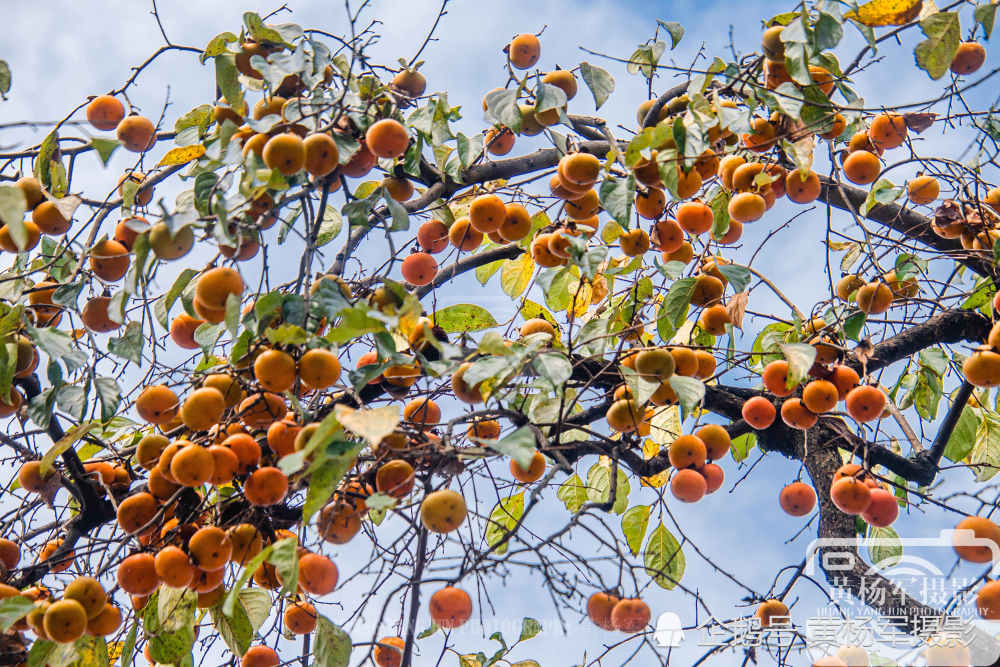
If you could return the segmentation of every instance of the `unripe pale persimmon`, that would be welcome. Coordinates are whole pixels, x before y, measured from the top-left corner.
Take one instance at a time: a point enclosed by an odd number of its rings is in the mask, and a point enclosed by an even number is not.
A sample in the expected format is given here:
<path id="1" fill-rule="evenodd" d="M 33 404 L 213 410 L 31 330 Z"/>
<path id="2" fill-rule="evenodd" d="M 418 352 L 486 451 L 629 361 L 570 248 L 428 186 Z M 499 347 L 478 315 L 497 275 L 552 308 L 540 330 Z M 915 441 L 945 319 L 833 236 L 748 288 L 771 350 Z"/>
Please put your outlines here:
<path id="1" fill-rule="evenodd" d="M 442 489 L 427 494 L 421 503 L 420 510 L 420 515 L 423 525 L 429 530 L 436 533 L 450 533 L 459 527 L 465 519 L 467 512 L 465 500 L 460 494 L 450 489 Z"/>

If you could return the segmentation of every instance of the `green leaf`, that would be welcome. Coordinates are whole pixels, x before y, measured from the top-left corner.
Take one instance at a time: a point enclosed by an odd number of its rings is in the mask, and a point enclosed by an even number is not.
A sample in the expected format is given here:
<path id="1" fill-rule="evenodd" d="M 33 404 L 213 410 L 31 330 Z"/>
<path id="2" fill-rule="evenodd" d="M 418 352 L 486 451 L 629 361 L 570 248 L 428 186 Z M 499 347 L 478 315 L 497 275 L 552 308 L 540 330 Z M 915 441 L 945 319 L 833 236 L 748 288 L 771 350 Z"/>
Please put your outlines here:
<path id="1" fill-rule="evenodd" d="M 974 409 L 967 407 L 961 413 L 948 441 L 943 456 L 956 464 L 962 461 L 969 455 L 975 445 L 977 432 L 981 421 Z"/>
<path id="2" fill-rule="evenodd" d="M 0 601 L 0 631 L 6 632 L 16 622 L 27 615 L 34 607 L 34 601 L 22 596 L 19 595 L 7 598 Z"/>
<path id="3" fill-rule="evenodd" d="M 409 220 L 408 213 L 403 205 L 398 202 L 387 193 L 389 192 L 383 192 L 383 198 L 391 217 L 392 221 L 390 227 L 390 231 L 404 231 L 409 229 Z"/>
<path id="4" fill-rule="evenodd" d="M 867 538 L 878 540 L 886 540 L 886 544 L 868 544 L 869 557 L 874 565 L 880 565 L 884 569 L 891 568 L 897 564 L 903 553 L 903 547 L 898 535 L 892 527 L 879 527 L 871 526 Z"/>
<path id="5" fill-rule="evenodd" d="M 501 269 L 501 286 L 505 294 L 512 298 L 516 298 L 526 290 L 531 281 L 535 266 L 534 261 L 527 252 L 515 259 L 506 261 Z"/>
<path id="6" fill-rule="evenodd" d="M 564 108 L 567 103 L 566 93 L 560 88 L 552 84 L 540 83 L 536 87 L 535 93 L 536 99 L 534 109 L 536 114 L 550 110 Z"/>
<path id="7" fill-rule="evenodd" d="M 487 107 L 487 113 L 497 122 L 506 126 L 516 133 L 521 132 L 522 118 L 517 102 L 518 90 L 499 90 L 487 94 L 485 100 Z"/>
<path id="8" fill-rule="evenodd" d="M 50 171 L 50 164 L 53 156 L 58 146 L 58 129 L 53 129 L 43 140 L 40 144 L 38 154 L 34 163 L 33 172 L 36 178 L 46 187 L 51 187 L 52 183 Z"/>
<path id="9" fill-rule="evenodd" d="M 281 44 L 288 46 L 292 46 L 284 38 L 281 32 L 265 24 L 260 16 L 254 12 L 245 12 L 243 15 L 243 21 L 254 41 Z"/>
<path id="10" fill-rule="evenodd" d="M 992 280 L 988 277 L 982 277 L 977 280 L 972 292 L 961 305 L 961 309 L 970 310 L 978 309 L 990 303 L 996 290 Z"/>
<path id="11" fill-rule="evenodd" d="M 356 457 L 365 446 L 365 442 L 356 442 L 351 448 L 339 455 L 331 457 L 327 457 L 310 468 L 310 474 L 306 497 L 302 510 L 303 523 L 305 523 L 328 502 L 339 483 L 353 464 Z"/>
<path id="12" fill-rule="evenodd" d="M 731 454 L 735 462 L 741 462 L 747 458 L 751 449 L 756 445 L 757 438 L 755 433 L 747 433 L 731 440 Z"/>
<path id="13" fill-rule="evenodd" d="M 575 473 L 561 483 L 557 493 L 557 498 L 562 501 L 568 511 L 575 514 L 587 502 L 587 487 L 579 476 Z"/>
<path id="14" fill-rule="evenodd" d="M 644 559 L 645 570 L 661 588 L 671 591 L 682 578 L 685 570 L 685 559 L 678 541 L 661 522 L 654 530 L 646 544 Z"/>
<path id="15" fill-rule="evenodd" d="M 543 352 L 537 356 L 532 364 L 541 377 L 546 379 L 555 386 L 560 386 L 570 379 L 572 372 L 572 365 L 567 357 L 563 353 L 552 351 L 554 352 Z"/>
<path id="16" fill-rule="evenodd" d="M 166 615 L 161 614 L 159 602 L 160 595 L 176 596 L 164 587 L 160 587 L 148 601 L 143 612 L 143 629 L 148 641 L 150 655 L 157 662 L 163 664 L 172 664 L 178 662 L 191 651 L 194 643 L 194 613 L 197 597 L 192 590 L 180 589 L 182 594 L 190 594 L 185 597 L 178 598 L 178 604 L 171 606 Z"/>
<path id="17" fill-rule="evenodd" d="M 253 636 L 253 629 L 247 613 L 241 602 L 237 601 L 234 606 L 233 613 L 229 615 L 225 614 L 220 606 L 215 606 L 210 609 L 212 621 L 229 650 L 235 655 L 243 655 L 249 649 Z"/>
<path id="18" fill-rule="evenodd" d="M 790 389 L 799 385 L 807 376 L 815 361 L 816 355 L 816 348 L 806 343 L 783 343 L 779 346 L 788 364 L 788 371 L 786 385 Z"/>
<path id="19" fill-rule="evenodd" d="M 587 497 L 591 502 L 600 503 L 607 503 L 611 497 L 611 475 L 612 467 L 610 463 L 600 460 L 589 469 L 587 477 Z M 619 466 L 617 473 L 615 496 L 615 502 L 611 509 L 616 514 L 623 514 L 628 507 L 628 498 L 630 491 L 630 485 L 627 476 Z"/>
<path id="20" fill-rule="evenodd" d="M 159 322 L 165 329 L 169 329 L 169 310 L 193 278 L 199 274 L 197 270 L 190 268 L 186 268 L 182 270 L 164 296 L 158 299 L 154 308 L 154 312 Z"/>
<path id="21" fill-rule="evenodd" d="M 449 333 L 454 333 L 466 331 L 478 331 L 496 326 L 497 322 L 489 311 L 482 307 L 474 304 L 456 304 L 437 311 L 434 315 L 434 323 Z"/>
<path id="22" fill-rule="evenodd" d="M 217 85 L 231 107 L 236 108 L 244 108 L 243 93 L 238 78 L 238 71 L 235 65 L 235 55 L 221 54 L 214 57 Z"/>
<path id="23" fill-rule="evenodd" d="M 998 5 L 993 2 L 987 1 L 977 6 L 974 12 L 974 18 L 976 22 L 982 25 L 986 37 L 988 40 L 991 36 L 995 22 Z"/>
<path id="24" fill-rule="evenodd" d="M 26 210 L 26 202 L 25 197 L 21 189 L 13 185 L 0 185 L 0 222 L 7 225 L 13 241 L 20 250 L 24 251 L 27 247 L 28 233 L 23 223 Z"/>
<path id="25" fill-rule="evenodd" d="M 53 444 L 42 457 L 40 463 L 40 472 L 44 477 L 51 470 L 55 459 L 71 447 L 89 433 L 100 426 L 100 422 L 96 420 L 93 420 L 74 425 L 66 431 L 65 435 Z"/>
<path id="26" fill-rule="evenodd" d="M 525 641 L 535 637 L 541 632 L 542 628 L 541 624 L 536 620 L 526 616 L 522 621 L 522 629 L 519 637 L 519 641 Z"/>
<path id="27" fill-rule="evenodd" d="M 108 163 L 112 155 L 119 146 L 121 146 L 121 142 L 114 139 L 96 137 L 91 139 L 90 145 L 98 155 L 105 167 Z"/>
<path id="28" fill-rule="evenodd" d="M 522 426 L 513 432 L 498 440 L 480 439 L 481 443 L 498 452 L 513 459 L 521 468 L 527 470 L 530 466 L 533 457 L 536 451 L 537 440 L 534 432 L 530 426 Z"/>
<path id="29" fill-rule="evenodd" d="M 297 591 L 298 579 L 298 543 L 296 538 L 290 537 L 274 542 L 272 552 L 268 557 L 268 562 L 274 566 L 277 573 L 283 584 L 282 593 L 290 595 Z"/>
<path id="30" fill-rule="evenodd" d="M 968 463 L 976 474 L 975 480 L 981 483 L 992 478 L 1000 469 L 1000 419 L 986 412 L 977 429 L 973 448 L 968 457 Z"/>
<path id="31" fill-rule="evenodd" d="M 691 415 L 698 405 L 703 401 L 705 394 L 705 386 L 702 381 L 691 377 L 681 376 L 675 374 L 670 377 L 669 382 L 674 391 L 677 395 L 682 411 L 682 418 L 686 418 Z"/>
<path id="32" fill-rule="evenodd" d="M 717 268 L 733 287 L 734 291 L 737 293 L 743 292 L 752 279 L 752 275 L 747 267 L 734 264 L 724 264 L 718 263 Z"/>
<path id="33" fill-rule="evenodd" d="M 494 507 L 488 518 L 485 533 L 485 539 L 490 547 L 496 547 L 494 553 L 502 555 L 507 551 L 509 541 L 497 546 L 504 537 L 516 527 L 517 523 L 523 515 L 524 509 L 524 493 L 523 491 L 500 500 Z"/>
<path id="34" fill-rule="evenodd" d="M 481 266 L 477 267 L 475 271 L 475 276 L 481 285 L 485 285 L 489 280 L 504 264 L 506 260 L 500 259 Z"/>
<path id="35" fill-rule="evenodd" d="M 623 515 L 621 521 L 621 528 L 627 544 L 633 555 L 638 555 L 640 549 L 648 526 L 650 511 L 650 506 L 646 505 L 639 505 L 628 509 Z"/>
<path id="36" fill-rule="evenodd" d="M 120 659 L 120 663 L 121 667 L 130 667 L 133 663 L 134 659 L 138 628 L 138 622 L 137 620 L 132 623 L 126 636 Z"/>
<path id="37" fill-rule="evenodd" d="M 311 667 L 348 667 L 352 648 L 351 638 L 342 629 L 331 622 L 325 617 L 320 615 L 317 620 L 317 626 L 314 632 L 315 646 Z"/>
<path id="38" fill-rule="evenodd" d="M 826 12 L 821 11 L 818 16 L 814 25 L 813 38 L 814 36 L 814 49 L 819 52 L 832 49 L 838 45 L 843 37 L 843 27 L 840 20 L 836 15 Z"/>
<path id="39" fill-rule="evenodd" d="M 238 37 L 231 32 L 224 32 L 212 38 L 206 46 L 200 57 L 201 62 L 204 63 L 208 58 L 217 56 L 226 52 L 228 43 L 237 41 Z"/>
<path id="40" fill-rule="evenodd" d="M 801 116 L 804 100 L 803 94 L 800 88 L 791 82 L 784 82 L 775 89 L 773 96 L 773 100 L 777 105 L 781 112 L 793 119 L 799 119 Z"/>
<path id="41" fill-rule="evenodd" d="M 615 88 L 615 82 L 611 74 L 606 70 L 598 66 L 589 64 L 588 62 L 580 62 L 580 69 L 581 76 L 591 92 L 595 102 L 595 109 L 600 109 L 607 100 Z"/>
<path id="42" fill-rule="evenodd" d="M 661 56 L 666 49 L 666 44 L 662 41 L 657 41 L 651 44 L 645 44 L 638 47 L 634 53 L 630 56 L 629 61 L 626 66 L 626 71 L 631 74 L 641 73 L 647 79 L 651 79 L 654 71 L 659 62 Z"/>
<path id="43" fill-rule="evenodd" d="M 12 84 L 12 80 L 11 71 L 8 63 L 4 60 L 0 60 L 0 97 L 6 100 L 6 93 L 8 93 Z"/>
<path id="44" fill-rule="evenodd" d="M 260 588 L 250 588 L 239 591 L 239 601 L 245 610 L 251 625 L 252 631 L 255 632 L 260 628 L 270 615 L 272 604 L 271 596 L 269 592 Z"/>
<path id="45" fill-rule="evenodd" d="M 108 348 L 110 353 L 132 362 L 138 366 L 141 365 L 143 345 L 144 341 L 142 334 L 142 325 L 138 322 L 129 322 L 126 326 L 125 331 L 121 337 L 112 337 L 108 342 Z"/>
<path id="46" fill-rule="evenodd" d="M 671 49 L 675 49 L 685 34 L 685 30 L 680 23 L 660 20 L 656 22 L 670 34 L 672 42 L 671 45 Z"/>
<path id="47" fill-rule="evenodd" d="M 94 379 L 94 384 L 101 406 L 101 417 L 102 421 L 107 421 L 116 416 L 121 402 L 121 392 L 117 382 L 114 378 L 99 376 Z"/>
<path id="48" fill-rule="evenodd" d="M 629 224 L 635 193 L 635 183 L 634 176 L 630 174 L 626 179 L 608 176 L 601 184 L 598 192 L 601 205 L 618 223 L 627 229 Z"/>
<path id="49" fill-rule="evenodd" d="M 663 301 L 663 313 L 676 330 L 683 322 L 687 314 L 690 301 L 696 287 L 696 279 L 692 277 L 687 277 L 678 280 L 673 283 Z"/>
<path id="50" fill-rule="evenodd" d="M 866 313 L 859 311 L 848 316 L 844 321 L 843 328 L 845 336 L 854 341 L 858 341 L 860 333 L 866 321 Z"/>
<path id="51" fill-rule="evenodd" d="M 916 46 L 914 52 L 917 64 L 921 69 L 925 70 L 932 79 L 936 80 L 942 77 L 948 71 L 961 42 L 961 29 L 959 16 L 958 12 L 937 12 L 920 21 L 921 30 L 927 38 Z"/>
<path id="52" fill-rule="evenodd" d="M 895 186 L 890 180 L 882 178 L 875 183 L 870 190 L 867 197 L 860 210 L 863 215 L 867 215 L 876 205 L 888 205 L 894 203 L 903 195 L 904 188 Z"/>
<path id="53" fill-rule="evenodd" d="M 721 187 L 716 187 L 708 194 L 708 204 L 712 210 L 713 214 L 713 224 L 711 232 L 712 237 L 716 239 L 720 239 L 729 231 L 730 223 L 728 208 L 730 197 L 729 193 Z"/>

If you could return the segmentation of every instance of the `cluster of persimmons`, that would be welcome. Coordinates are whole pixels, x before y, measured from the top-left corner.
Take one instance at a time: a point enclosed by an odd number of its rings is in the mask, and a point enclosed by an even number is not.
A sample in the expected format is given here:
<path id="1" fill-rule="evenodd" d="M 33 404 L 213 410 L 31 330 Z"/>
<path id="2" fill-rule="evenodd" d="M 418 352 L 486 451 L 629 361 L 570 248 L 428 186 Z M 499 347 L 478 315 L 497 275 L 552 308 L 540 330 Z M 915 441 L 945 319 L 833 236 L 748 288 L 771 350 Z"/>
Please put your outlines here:
<path id="1" fill-rule="evenodd" d="M 265 513 L 308 485 L 308 476 L 283 470 L 281 459 L 309 452 L 320 422 L 303 423 L 295 409 L 298 398 L 342 389 L 340 356 L 324 343 L 260 343 L 180 388 L 157 383 L 141 389 L 134 410 L 147 425 L 136 440 L 133 466 L 101 460 L 85 461 L 85 470 L 116 505 L 118 526 L 136 546 L 116 567 L 116 583 L 140 611 L 160 585 L 194 590 L 201 609 L 221 603 L 227 571 L 245 566 L 266 547 L 295 533 L 241 519 L 223 520 L 220 512 L 180 513 L 178 498 L 192 493 L 205 503 L 221 488 L 236 488 L 252 513 Z M 637 259 L 654 250 L 665 263 L 695 263 L 695 246 L 731 246 L 782 197 L 801 205 L 820 198 L 824 183 L 809 165 L 790 169 L 773 150 L 784 139 L 842 140 L 849 123 L 841 113 L 831 113 L 821 128 L 811 128 L 778 113 L 752 119 L 749 132 L 737 134 L 719 124 L 707 133 L 710 146 L 685 170 L 681 160 L 659 160 L 678 147 L 671 135 L 629 168 L 638 190 L 630 200 L 641 223 L 614 238 L 624 256 Z M 390 102 L 411 103 L 425 94 L 426 80 L 415 68 L 398 71 L 365 128 L 343 115 L 327 130 L 311 130 L 301 122 L 310 99 L 303 79 L 291 74 L 251 108 L 217 100 L 211 114 L 218 128 L 231 123 L 245 160 L 333 192 L 341 186 L 341 177 L 363 178 L 380 164 L 405 157 L 412 135 Z M 564 267 L 596 234 L 602 209 L 600 183 L 613 166 L 601 156 L 572 150 L 561 157 L 547 187 L 560 208 L 554 223 L 535 229 L 532 210 L 486 189 L 468 198 L 467 212 L 448 223 L 438 218 L 421 223 L 399 269 L 410 287 L 431 285 L 439 273 L 438 252 L 476 252 L 486 239 L 495 244 L 521 244 L 537 267 Z M 410 397 L 410 390 L 425 373 L 419 357 L 445 335 L 424 316 L 399 347 L 408 360 L 387 365 L 369 383 L 404 401 L 402 424 L 373 448 L 373 464 L 348 475 L 319 513 L 318 532 L 329 544 L 347 544 L 360 532 L 370 495 L 377 492 L 401 500 L 414 491 L 419 459 L 409 454 L 441 443 L 442 408 L 429 396 Z M 763 391 L 742 404 L 742 418 L 751 429 L 768 430 L 780 415 L 786 426 L 807 431 L 842 402 L 847 414 L 860 424 L 882 418 L 887 395 L 845 363 L 836 325 L 818 318 L 802 324 L 805 340 L 815 348 L 815 362 L 799 380 L 786 359 L 771 360 L 762 370 Z M 612 389 L 605 420 L 617 437 L 649 435 L 656 409 L 679 402 L 671 377 L 711 380 L 718 372 L 711 348 L 687 344 L 653 345 L 636 322 L 618 362 L 656 389 L 641 403 L 626 382 Z M 80 575 L 57 596 L 41 585 L 22 591 L 0 584 L 0 596 L 25 595 L 37 604 L 15 627 L 56 642 L 114 633 L 123 615 L 97 579 Z M 175 228 L 132 213 L 86 250 L 87 270 L 104 287 L 122 280 L 129 271 L 134 246 L 143 234 L 155 257 L 164 263 L 185 257 L 196 242 L 194 226 Z M 728 429 L 707 423 L 689 434 L 679 434 L 669 447 L 671 493 L 690 504 L 721 488 L 725 474 L 717 462 L 732 448 Z M 199 350 L 198 328 L 224 322 L 233 301 L 254 308 L 242 273 L 229 264 L 207 267 L 197 278 L 190 310 L 171 318 L 170 340 L 184 350 Z M 881 112 L 848 140 L 839 167 L 849 182 L 869 186 L 881 176 L 883 152 L 904 145 L 909 133 L 904 116 Z M 849 463 L 839 470 L 828 492 L 836 507 L 875 526 L 890 526 L 900 511 L 894 495 L 861 466 Z M 317 611 L 310 599 L 330 595 L 338 586 L 339 568 L 321 552 L 298 547 L 298 590 L 285 607 L 283 626 L 291 634 L 308 634 L 317 626 Z M 725 302 L 727 258 L 698 252 L 690 299 L 701 332 L 722 336 L 735 321 Z M 276 224 L 279 192 L 263 189 L 227 219 L 227 239 L 218 250 L 234 264 L 257 256 L 263 232 Z M 17 243 L 7 226 L 0 227 L 0 247 L 11 252 L 31 251 L 43 236 L 64 237 L 73 221 L 30 175 L 17 181 L 28 207 L 27 244 Z M 989 249 L 1000 235 L 999 219 L 973 202 L 948 201 L 935 214 L 935 232 L 975 250 Z M 142 154 L 158 141 L 150 119 L 127 112 L 118 97 L 102 94 L 87 105 L 86 117 L 95 130 L 111 131 L 126 150 Z M 837 284 L 837 296 L 870 316 L 919 291 L 915 277 L 900 280 L 891 272 L 866 279 L 851 273 Z M 652 614 L 643 600 L 598 591 L 587 600 L 587 615 L 600 628 L 633 633 L 645 630 Z M 466 498 L 450 488 L 427 492 L 419 502 L 420 524 L 431 533 L 448 534 L 462 526 L 467 516 Z M 562 121 L 564 108 L 537 110 L 520 103 L 521 127 L 517 132 L 498 123 L 486 130 L 484 150 L 495 157 L 510 153 L 519 134 L 533 136 Z M 446 585 L 429 596 L 429 617 L 441 628 L 458 628 L 472 617 L 472 598 L 461 588 Z M 994 328 L 985 347 L 965 361 L 965 375 L 977 386 L 1000 386 L 1000 329 Z M 44 278 L 27 292 L 29 318 L 36 327 L 58 327 L 65 307 L 53 301 L 60 282 Z M 768 90 L 793 81 L 786 71 L 780 25 L 764 32 L 764 85 Z M 113 333 L 123 324 L 111 316 L 112 298 L 106 294 L 90 297 L 79 311 L 83 326 L 92 333 Z M 17 475 L 21 487 L 50 499 L 60 484 L 59 470 L 28 460 Z M 239 45 L 234 64 L 245 78 L 264 79 L 250 58 L 269 58 L 284 47 L 248 39 Z M 522 33 L 505 47 L 511 68 L 528 71 L 541 57 L 539 37 Z M 778 504 L 793 517 L 809 514 L 817 502 L 812 487 L 796 480 L 781 491 Z M 486 403 L 481 385 L 464 379 L 472 363 L 464 361 L 450 374 L 449 393 L 469 406 Z M 143 208 L 154 193 L 145 174 L 133 170 L 118 181 L 118 196 Z M 35 373 L 40 357 L 29 337 L 17 334 L 15 378 Z M 936 178 L 920 175 L 906 185 L 911 204 L 930 205 L 941 193 Z M 393 169 L 379 184 L 397 203 L 410 201 L 417 190 L 402 171 Z M 373 658 L 380 667 L 398 666 L 406 642 L 394 636 L 380 639 Z M 75 559 L 56 539 L 46 544 L 39 555 L 53 573 L 67 570 Z M 527 485 L 543 478 L 547 459 L 536 451 L 527 469 L 511 459 L 510 475 Z M 645 101 L 638 109 L 639 125 L 669 121 L 687 102 L 674 100 L 648 119 L 657 101 Z M 573 99 L 578 91 L 574 71 L 555 69 L 538 78 Z M 971 42 L 961 49 L 952 70 L 965 75 L 981 66 L 986 53 Z M 496 440 L 503 430 L 497 418 L 478 418 L 468 425 L 469 440 Z M 272 647 L 257 645 L 242 657 L 243 667 L 274 667 L 282 662 Z M 719 185 L 728 200 L 724 230 L 718 228 L 720 212 L 697 196 L 709 182 Z M 556 341 L 561 333 L 548 319 L 532 318 L 519 329 L 522 340 L 542 334 Z M 265 561 L 251 574 L 256 585 L 275 592 L 283 586 L 278 569 Z M 1000 528 L 987 519 L 972 516 L 959 525 L 1000 544 Z M 979 592 L 985 616 L 1000 615 L 1000 583 L 990 582 Z M 781 600 L 766 600 L 756 610 L 763 628 L 789 611 Z M 368 304 L 390 314 L 398 296 L 382 287 L 369 291 Z M 811 66 L 812 86 L 830 96 L 836 78 L 822 67 Z M 314 281 L 310 296 L 325 282 L 353 301 L 353 286 L 335 274 Z M 0 538 L 0 558 L 9 570 L 19 566 L 19 545 Z M 608 297 L 609 281 L 599 273 L 590 281 L 592 305 Z M 0 406 L 0 417 L 17 413 L 25 397 L 16 388 Z M 384 363 L 373 350 L 356 358 L 357 369 Z M 360 145 L 345 161 L 334 135 Z M 963 559 L 985 563 L 983 551 L 956 549 Z M 1000 190 L 993 190 L 982 200 L 1000 211 Z M 270 116 L 280 119 L 269 131 L 255 131 Z M 280 326 L 281 313 L 257 314 Z M 741 101 L 717 99 L 718 107 L 738 107 Z"/>

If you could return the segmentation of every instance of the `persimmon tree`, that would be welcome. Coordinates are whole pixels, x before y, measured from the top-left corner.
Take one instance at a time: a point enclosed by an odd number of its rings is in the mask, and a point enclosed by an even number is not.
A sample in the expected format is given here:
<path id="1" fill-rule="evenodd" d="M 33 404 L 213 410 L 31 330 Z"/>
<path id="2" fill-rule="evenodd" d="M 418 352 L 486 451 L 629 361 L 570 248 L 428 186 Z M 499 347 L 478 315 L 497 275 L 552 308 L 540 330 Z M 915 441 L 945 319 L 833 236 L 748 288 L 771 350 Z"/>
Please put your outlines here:
<path id="1" fill-rule="evenodd" d="M 525 617 L 518 639 L 447 634 L 491 612 L 490 597 L 512 571 L 540 574 L 547 604 L 609 633 L 603 654 L 571 657 L 586 664 L 664 662 L 644 595 L 654 588 L 681 591 L 711 620 L 750 615 L 767 634 L 804 587 L 824 586 L 797 567 L 774 566 L 772 584 L 737 581 L 732 609 L 712 609 L 685 574 L 686 558 L 717 562 L 685 534 L 673 514 L 722 488 L 752 454 L 798 460 L 802 471 L 759 510 L 805 517 L 803 529 L 824 538 L 891 537 L 900 508 L 951 515 L 949 522 L 1000 545 L 1000 528 L 990 520 L 1000 456 L 1000 420 L 991 391 L 1000 384 L 997 272 L 1000 192 L 994 185 L 999 127 L 991 109 L 976 109 L 966 93 L 997 74 L 983 69 L 997 5 L 875 0 L 858 8 L 817 0 L 764 19 L 759 52 L 741 54 L 712 43 L 691 68 L 664 64 L 663 55 L 684 37 L 682 25 L 660 20 L 632 55 L 596 52 L 572 69 L 548 67 L 544 32 L 489 36 L 507 73 L 483 91 L 484 131 L 467 136 L 456 128 L 464 114 L 420 72 L 420 57 L 447 15 L 447 0 L 417 55 L 386 66 L 369 57 L 378 24 L 349 6 L 346 24 L 309 28 L 248 12 L 202 48 L 165 41 L 116 89 L 78 102 L 40 143 L 0 153 L 0 337 L 0 438 L 11 466 L 1 526 L 3 664 L 39 665 L 152 663 L 182 666 L 222 658 L 249 667 L 289 664 L 514 664 L 511 651 L 539 634 L 538 621 Z M 919 664 L 970 664 L 970 647 L 920 635 L 916 620 L 947 613 L 894 590 L 858 550 L 853 571 L 827 571 L 827 589 L 843 588 L 917 637 Z M 211 70 L 218 90 L 193 110 L 138 113 L 128 93 L 158 58 L 176 58 L 176 72 Z M 811 218 L 809 238 L 827 247 L 808 279 L 829 294 L 815 303 L 794 303 L 777 268 L 754 263 L 764 243 L 790 237 L 789 219 Z M 881 54 L 912 33 L 922 33 L 912 60 L 941 90 L 933 99 L 891 100 L 854 86 L 858 73 L 882 68 Z M 983 618 L 1000 619 L 1000 583 L 989 580 L 990 548 L 955 546 L 958 559 L 981 564 L 972 590 Z M 624 125 L 597 115 L 615 92 L 615 77 L 643 77 L 650 93 Z M 741 660 L 805 661 L 806 637 L 796 632 L 791 645 L 732 646 Z M 78 191 L 73 183 L 127 152 L 134 158 L 111 192 Z M 922 153 L 921 134 L 942 126 L 968 140 L 951 154 Z M 943 495 L 935 483 L 946 468 L 971 489 L 961 498 Z M 0 62 L 0 93 L 15 97 L 17 75 Z M 852 54 L 840 45 L 847 31 L 860 31 L 865 45 Z M 502 298 L 517 315 L 505 321 L 483 305 Z M 730 664 L 731 654 L 716 646 L 700 662 Z M 345 580 L 360 581 L 365 595 L 337 596 Z M 855 646 L 815 664 L 848 665 Z M 770 232 L 752 245 L 742 235 L 750 225 Z"/>

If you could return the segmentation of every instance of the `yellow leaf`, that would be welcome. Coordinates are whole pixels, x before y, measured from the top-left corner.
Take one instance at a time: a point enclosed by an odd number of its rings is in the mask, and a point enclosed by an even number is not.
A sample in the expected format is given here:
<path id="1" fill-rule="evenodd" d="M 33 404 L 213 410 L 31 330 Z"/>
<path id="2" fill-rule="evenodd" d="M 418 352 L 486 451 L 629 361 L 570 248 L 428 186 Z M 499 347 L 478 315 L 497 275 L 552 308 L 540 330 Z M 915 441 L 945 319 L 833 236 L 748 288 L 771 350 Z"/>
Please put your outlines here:
<path id="1" fill-rule="evenodd" d="M 650 477 L 643 477 L 639 480 L 643 486 L 647 486 L 655 488 L 659 488 L 665 485 L 669 478 L 669 470 L 664 470 Z M 647 439 L 643 445 L 643 455 L 646 460 L 650 459 L 660 453 L 661 445 L 653 439 Z"/>
<path id="2" fill-rule="evenodd" d="M 197 159 L 204 155 L 206 150 L 205 147 L 200 145 L 194 145 L 175 148 L 167 152 L 159 162 L 157 166 L 164 166 L 181 165 Z"/>
<path id="3" fill-rule="evenodd" d="M 389 406 L 372 409 L 366 409 L 356 410 L 345 405 L 338 404 L 335 410 L 337 419 L 344 427 L 367 440 L 373 447 L 378 445 L 385 436 L 393 432 L 400 421 L 401 415 L 399 406 Z"/>
<path id="4" fill-rule="evenodd" d="M 93 420 L 79 424 L 68 429 L 63 437 L 54 443 L 52 447 L 44 454 L 40 462 L 40 472 L 44 477 L 51 470 L 55 458 L 60 455 L 89 433 L 100 426 L 100 421 Z"/>
<path id="5" fill-rule="evenodd" d="M 108 642 L 107 646 L 108 654 L 108 664 L 114 665 L 123 652 L 124 642 L 114 641 L 116 642 Z"/>
<path id="6" fill-rule="evenodd" d="M 848 12 L 845 17 L 870 27 L 895 26 L 907 24 L 917 18 L 920 13 L 924 0 L 872 0 L 858 8 L 858 12 Z"/>

